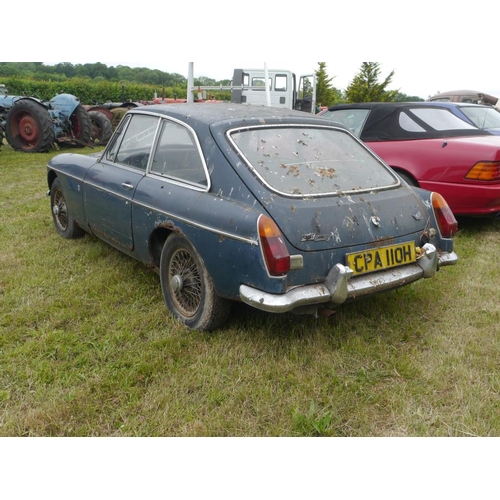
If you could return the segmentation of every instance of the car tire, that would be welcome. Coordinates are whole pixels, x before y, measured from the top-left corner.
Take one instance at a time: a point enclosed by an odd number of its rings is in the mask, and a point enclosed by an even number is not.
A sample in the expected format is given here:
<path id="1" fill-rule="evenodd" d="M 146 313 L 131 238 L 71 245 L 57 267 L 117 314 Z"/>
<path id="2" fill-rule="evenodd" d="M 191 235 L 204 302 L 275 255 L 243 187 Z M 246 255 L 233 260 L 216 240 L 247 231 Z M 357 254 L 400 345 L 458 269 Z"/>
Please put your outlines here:
<path id="1" fill-rule="evenodd" d="M 67 205 L 66 197 L 62 189 L 60 181 L 56 178 L 53 182 L 50 191 L 51 209 L 53 220 L 57 233 L 62 237 L 66 239 L 74 239 L 83 237 L 85 235 L 85 231 L 77 225 L 70 212 Z"/>
<path id="2" fill-rule="evenodd" d="M 200 256 L 187 239 L 179 234 L 173 234 L 167 238 L 163 248 L 160 261 L 160 274 L 162 290 L 165 303 L 170 312 L 190 329 L 202 331 L 209 331 L 218 328 L 226 321 L 231 309 L 231 302 L 218 296 L 210 276 Z"/>

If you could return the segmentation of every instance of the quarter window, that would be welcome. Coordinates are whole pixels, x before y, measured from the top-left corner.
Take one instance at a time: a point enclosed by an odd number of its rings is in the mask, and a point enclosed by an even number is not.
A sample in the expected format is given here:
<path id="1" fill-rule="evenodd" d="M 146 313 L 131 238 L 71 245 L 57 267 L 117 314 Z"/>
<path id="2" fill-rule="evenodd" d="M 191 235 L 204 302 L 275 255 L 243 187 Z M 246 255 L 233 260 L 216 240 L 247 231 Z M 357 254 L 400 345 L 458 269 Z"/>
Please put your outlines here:
<path id="1" fill-rule="evenodd" d="M 191 183 L 200 184 L 206 186 L 208 185 L 203 162 L 193 133 L 185 127 L 177 123 L 166 120 L 163 120 L 159 140 L 153 160 L 151 170 L 155 174 Z"/>

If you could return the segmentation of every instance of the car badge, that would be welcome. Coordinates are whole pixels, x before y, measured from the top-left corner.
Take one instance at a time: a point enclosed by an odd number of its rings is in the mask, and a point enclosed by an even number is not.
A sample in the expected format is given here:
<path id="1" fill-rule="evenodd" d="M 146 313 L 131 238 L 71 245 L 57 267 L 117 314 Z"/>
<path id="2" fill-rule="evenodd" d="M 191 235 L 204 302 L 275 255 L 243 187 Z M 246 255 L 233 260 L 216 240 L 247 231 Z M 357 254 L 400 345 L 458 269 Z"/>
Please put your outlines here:
<path id="1" fill-rule="evenodd" d="M 371 217 L 371 222 L 377 227 L 381 226 L 380 225 L 380 217 L 374 215 L 372 216 Z"/>

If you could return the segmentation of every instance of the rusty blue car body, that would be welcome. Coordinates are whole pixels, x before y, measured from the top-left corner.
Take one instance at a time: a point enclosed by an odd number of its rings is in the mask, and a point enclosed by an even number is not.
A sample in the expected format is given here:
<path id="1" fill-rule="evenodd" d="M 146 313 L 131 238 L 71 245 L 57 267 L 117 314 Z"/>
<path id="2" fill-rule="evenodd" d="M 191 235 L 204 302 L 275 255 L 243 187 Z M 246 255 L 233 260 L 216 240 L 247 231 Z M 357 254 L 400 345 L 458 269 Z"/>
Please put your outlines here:
<path id="1" fill-rule="evenodd" d="M 452 245 L 457 223 L 442 196 L 409 186 L 343 126 L 301 112 L 261 106 L 198 103 L 149 106 L 128 111 L 103 152 L 96 155 L 60 154 L 48 163 L 48 181 L 52 214 L 57 232 L 65 238 L 77 238 L 89 233 L 158 271 L 166 305 L 172 314 L 192 329 L 209 330 L 219 327 L 228 317 L 232 301 L 240 301 L 269 312 L 317 313 L 320 308 L 329 311 L 348 300 L 405 285 L 422 278 L 432 277 L 441 267 L 458 262 Z"/>

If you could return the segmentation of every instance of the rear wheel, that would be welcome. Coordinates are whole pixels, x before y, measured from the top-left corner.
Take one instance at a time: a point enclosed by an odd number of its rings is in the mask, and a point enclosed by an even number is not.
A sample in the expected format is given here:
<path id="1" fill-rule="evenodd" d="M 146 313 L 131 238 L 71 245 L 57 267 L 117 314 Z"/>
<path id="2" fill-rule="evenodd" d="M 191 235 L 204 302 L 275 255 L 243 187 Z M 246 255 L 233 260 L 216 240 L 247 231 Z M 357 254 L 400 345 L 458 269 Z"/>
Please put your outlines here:
<path id="1" fill-rule="evenodd" d="M 102 113 L 98 111 L 89 111 L 88 113 L 91 119 L 92 125 L 92 131 L 91 140 L 92 144 L 99 145 L 106 145 L 111 137 L 113 130 L 113 126 L 110 119 Z"/>
<path id="2" fill-rule="evenodd" d="M 217 296 L 212 280 L 201 258 L 187 239 L 180 235 L 174 234 L 167 239 L 162 252 L 160 263 L 160 273 L 163 296 L 167 307 L 173 315 L 185 324 L 189 328 L 202 331 L 212 330 L 222 325 L 226 320 L 230 312 L 231 306 L 230 301 Z"/>
<path id="3" fill-rule="evenodd" d="M 70 118 L 71 128 L 71 132 L 72 138 L 76 139 L 79 145 L 89 145 L 91 140 L 92 132 L 92 122 L 88 112 L 82 105 L 78 105 L 75 109 Z"/>
<path id="4" fill-rule="evenodd" d="M 5 132 L 8 143 L 17 151 L 32 152 L 41 152 L 49 150 L 55 139 L 53 124 L 48 111 L 44 106 L 30 99 L 20 99 L 11 108 L 7 114 L 6 119 Z"/>
<path id="5" fill-rule="evenodd" d="M 85 235 L 85 231 L 78 226 L 72 216 L 68 208 L 65 194 L 64 193 L 60 181 L 56 178 L 52 184 L 50 192 L 51 200 L 51 208 L 53 220 L 56 230 L 61 237 L 68 239 L 74 239 L 82 237 Z"/>

